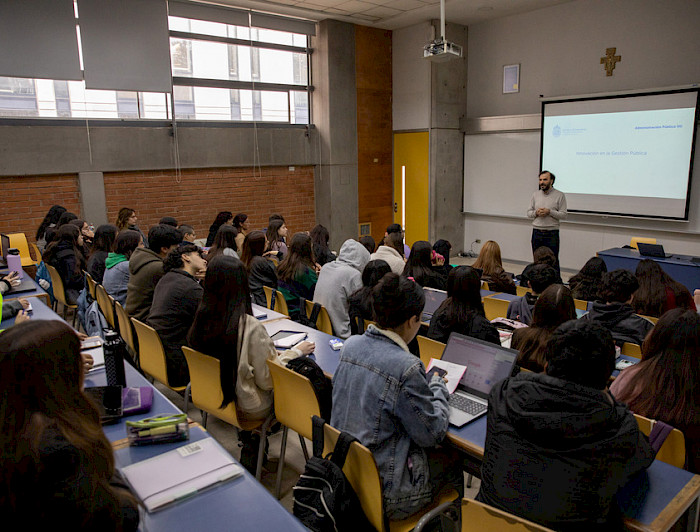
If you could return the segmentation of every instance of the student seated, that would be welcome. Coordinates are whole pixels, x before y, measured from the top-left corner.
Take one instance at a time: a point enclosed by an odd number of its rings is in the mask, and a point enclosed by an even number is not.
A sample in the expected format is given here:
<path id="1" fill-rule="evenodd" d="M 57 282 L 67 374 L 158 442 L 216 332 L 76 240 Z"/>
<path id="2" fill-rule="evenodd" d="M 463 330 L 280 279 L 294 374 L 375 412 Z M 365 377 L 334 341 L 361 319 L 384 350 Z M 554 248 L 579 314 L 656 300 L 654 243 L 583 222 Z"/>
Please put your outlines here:
<path id="1" fill-rule="evenodd" d="M 574 302 L 569 289 L 560 284 L 554 284 L 544 290 L 535 303 L 531 322 L 529 327 L 515 329 L 511 341 L 511 348 L 520 352 L 516 364 L 521 367 L 537 373 L 543 373 L 546 361 L 547 344 L 554 331 L 564 322 L 575 319 L 577 316 Z"/>
<path id="2" fill-rule="evenodd" d="M 432 501 L 436 491 L 451 481 L 461 494 L 463 483 L 462 470 L 447 449 L 435 449 L 447 433 L 449 414 L 448 391 L 442 378 L 435 374 L 428 377 L 420 360 L 409 352 L 407 345 L 417 334 L 425 300 L 421 286 L 405 277 L 390 273 L 381 279 L 373 291 L 374 312 L 378 326 L 370 325 L 363 335 L 352 336 L 345 342 L 338 367 L 334 374 L 331 425 L 354 436 L 373 453 L 382 481 L 385 513 L 389 519 L 400 519 L 410 516 Z"/>
<path id="3" fill-rule="evenodd" d="M 180 244 L 181 234 L 176 228 L 166 225 L 155 225 L 149 230 L 148 241 L 148 248 L 138 248 L 134 251 L 129 260 L 129 268 L 130 276 L 127 289 L 126 310 L 130 317 L 135 318 L 141 321 L 146 321 L 151 307 L 155 287 L 164 274 L 163 261 L 169 252 Z"/>
<path id="4" fill-rule="evenodd" d="M 0 386 L 3 391 L 0 421 L 0 447 L 2 451 L 0 466 L 0 505 L 7 519 L 27 530 L 53 529 L 58 522 L 71 529 L 84 530 L 125 531 L 137 530 L 139 519 L 137 502 L 123 483 L 116 479 L 112 446 L 102 431 L 99 414 L 93 403 L 83 392 L 83 363 L 78 335 L 67 325 L 59 321 L 34 320 L 16 325 L 0 334 Z"/>
<path id="5" fill-rule="evenodd" d="M 128 229 L 138 232 L 141 237 L 145 247 L 148 247 L 149 243 L 148 240 L 141 229 L 137 225 L 138 220 L 135 209 L 124 207 L 119 210 L 116 222 L 115 224 L 120 232 Z"/>
<path id="6" fill-rule="evenodd" d="M 105 263 L 109 254 L 113 249 L 114 243 L 118 233 L 116 226 L 109 224 L 105 224 L 99 226 L 95 232 L 93 242 L 91 253 L 88 258 L 86 270 L 91 276 L 96 283 L 102 284 L 106 266 Z"/>
<path id="7" fill-rule="evenodd" d="M 472 268 L 468 266 L 457 266 L 450 271 L 447 282 L 447 298 L 433 314 L 427 336 L 442 343 L 446 343 L 451 333 L 455 332 L 500 345 L 500 338 L 497 329 L 486 319 L 480 293 L 481 282 L 478 273 Z"/>
<path id="8" fill-rule="evenodd" d="M 30 317 L 25 312 L 29 305 L 29 301 L 24 298 L 15 299 L 3 302 L 3 294 L 7 293 L 15 283 L 20 283 L 17 272 L 12 271 L 7 274 L 0 274 L 0 299 L 1 321 L 17 316 L 15 323 L 20 323 Z"/>
<path id="9" fill-rule="evenodd" d="M 236 250 L 240 253 L 242 249 L 244 240 L 247 235 L 250 231 L 250 223 L 248 219 L 248 215 L 244 213 L 238 213 L 233 217 L 232 223 L 233 227 L 237 230 L 236 240 Z"/>
<path id="10" fill-rule="evenodd" d="M 542 246 L 534 250 L 533 255 L 533 263 L 528 264 L 523 270 L 523 271 L 519 277 L 520 282 L 520 286 L 529 287 L 529 281 L 530 279 L 529 274 L 533 267 L 540 264 L 548 265 L 556 269 L 557 260 L 556 257 L 550 248 L 545 246 Z M 562 280 L 558 272 L 557 272 L 556 284 L 562 284 Z"/>
<path id="11" fill-rule="evenodd" d="M 507 318 L 521 322 L 529 326 L 532 319 L 533 309 L 541 293 L 550 286 L 556 283 L 559 276 L 556 270 L 551 266 L 544 264 L 540 264 L 533 266 L 528 273 L 528 286 L 532 289 L 532 293 L 528 293 L 509 303 L 507 311 Z"/>
<path id="12" fill-rule="evenodd" d="M 169 216 L 165 216 L 160 219 L 158 223 L 162 225 L 168 225 L 177 228 L 178 224 L 177 220 L 173 217 Z"/>
<path id="13" fill-rule="evenodd" d="M 310 234 L 313 244 L 313 250 L 316 263 L 321 266 L 336 259 L 336 257 L 330 249 L 328 244 L 330 236 L 327 228 L 319 224 L 314 227 L 311 231 Z"/>
<path id="14" fill-rule="evenodd" d="M 375 252 L 370 256 L 371 260 L 382 260 L 387 262 L 394 273 L 401 275 L 406 265 L 403 252 L 403 238 L 400 233 L 390 233 L 384 237 L 384 239 Z"/>
<path id="15" fill-rule="evenodd" d="M 429 242 L 425 241 L 417 241 L 412 246 L 410 255 L 405 265 L 402 275 L 406 277 L 411 277 L 422 287 L 427 287 L 442 290 L 446 288 L 447 277 L 443 269 L 444 261 L 439 261 L 433 258 L 433 251 Z"/>
<path id="16" fill-rule="evenodd" d="M 214 221 L 209 229 L 208 238 L 207 236 L 205 247 L 210 247 L 213 243 L 217 233 L 220 227 L 224 225 L 232 225 L 233 221 L 233 214 L 229 211 L 220 211 L 217 215 Z"/>
<path id="17" fill-rule="evenodd" d="M 351 335 L 348 298 L 362 287 L 362 272 L 370 259 L 370 255 L 366 248 L 356 240 L 347 239 L 341 247 L 337 259 L 328 263 L 321 268 L 315 289 L 313 301 L 319 303 L 327 309 L 335 335 L 343 339 L 347 338 Z"/>
<path id="18" fill-rule="evenodd" d="M 255 230 L 248 233 L 244 239 L 240 258 L 246 268 L 248 275 L 250 290 L 254 303 L 267 308 L 267 301 L 263 286 L 266 286 L 276 290 L 278 285 L 277 272 L 274 264 L 268 259 L 263 256 L 266 241 L 264 232 Z"/>
<path id="19" fill-rule="evenodd" d="M 473 268 L 481 270 L 482 272 L 481 280 L 487 282 L 489 286 L 489 290 L 497 292 L 503 292 L 511 294 L 516 294 L 516 287 L 511 275 L 504 271 L 502 263 L 500 246 L 495 241 L 489 240 L 483 245 L 478 257 L 472 265 Z"/>
<path id="20" fill-rule="evenodd" d="M 569 280 L 569 287 L 572 292 L 572 298 L 587 301 L 594 301 L 600 299 L 600 290 L 603 274 L 607 272 L 607 267 L 603 259 L 596 257 L 591 257 L 576 275 L 572 276 Z"/>
<path id="21" fill-rule="evenodd" d="M 129 261 L 131 256 L 136 249 L 143 247 L 143 240 L 138 232 L 130 230 L 124 230 L 117 235 L 114 245 L 114 251 L 109 253 L 105 262 L 105 270 L 102 283 L 105 291 L 123 306 L 126 305 L 127 292 L 130 275 L 129 268 Z"/>
<path id="22" fill-rule="evenodd" d="M 192 243 L 196 240 L 196 235 L 195 231 L 193 227 L 189 225 L 181 224 L 178 228 L 182 235 L 182 241 Z"/>
<path id="23" fill-rule="evenodd" d="M 267 242 L 265 254 L 280 261 L 286 256 L 288 250 L 287 245 L 285 240 L 288 233 L 288 229 L 283 219 L 275 218 L 270 221 L 266 234 Z"/>
<path id="24" fill-rule="evenodd" d="M 442 256 L 444 260 L 442 267 L 445 275 L 448 275 L 450 271 L 453 267 L 450 263 L 450 253 L 452 246 L 450 242 L 443 239 L 438 239 L 433 245 L 433 250 L 438 254 Z"/>
<path id="25" fill-rule="evenodd" d="M 55 267 L 63 283 L 66 299 L 69 304 L 76 304 L 81 290 L 84 288 L 84 277 L 82 273 L 86 266 L 85 260 L 81 250 L 83 244 L 82 235 L 75 225 L 68 223 L 58 229 L 56 240 L 50 243 L 43 255 L 43 262 Z"/>
<path id="26" fill-rule="evenodd" d="M 46 214 L 39 227 L 35 236 L 36 244 L 42 254 L 47 244 L 46 235 L 46 230 L 55 228 L 62 214 L 68 210 L 64 207 L 59 205 L 53 205 Z"/>
<path id="27" fill-rule="evenodd" d="M 611 396 L 606 386 L 615 364 L 615 347 L 610 333 L 598 323 L 582 320 L 572 320 L 560 325 L 549 340 L 545 373 L 521 373 L 494 386 L 489 397 L 486 439 L 480 489 L 477 500 L 556 530 L 568 531 L 619 530 L 623 527 L 615 496 L 631 477 L 649 466 L 654 461 L 654 454 L 646 437 L 641 433 L 631 412 Z"/>
<path id="28" fill-rule="evenodd" d="M 372 260 L 367 263 L 362 273 L 362 287 L 351 295 L 348 299 L 348 312 L 350 319 L 351 334 L 361 334 L 366 326 L 366 321 L 374 321 L 374 316 L 372 302 L 372 292 L 377 283 L 382 279 L 384 275 L 392 271 L 389 265 L 384 260 Z M 363 320 L 364 326 L 361 331 L 360 319 Z"/>
<path id="29" fill-rule="evenodd" d="M 651 321 L 636 314 L 632 306 L 633 295 L 639 286 L 635 276 L 627 270 L 619 269 L 603 274 L 600 292 L 601 300 L 595 301 L 591 309 L 583 318 L 599 322 L 610 331 L 617 345 L 621 346 L 626 342 L 633 343 L 641 345 L 644 339 L 654 326 Z"/>
<path id="30" fill-rule="evenodd" d="M 148 324 L 156 330 L 162 342 L 166 358 L 168 381 L 171 386 L 186 386 L 189 382 L 189 372 L 182 348 L 186 344 L 185 339 L 194 319 L 203 291 L 197 279 L 204 277 L 207 261 L 202 258 L 200 248 L 193 244 L 185 244 L 177 247 L 169 252 L 163 263 L 164 275 L 155 288 L 152 304 L 148 318 Z"/>
<path id="31" fill-rule="evenodd" d="M 311 237 L 305 233 L 296 233 L 291 240 L 287 254 L 277 268 L 278 282 L 278 289 L 282 294 L 287 304 L 290 317 L 294 320 L 298 320 L 300 311 L 300 297 L 313 302 L 315 289 L 318 278 L 312 247 Z"/>
<path id="32" fill-rule="evenodd" d="M 638 263 L 635 273 L 639 286 L 634 295 L 632 305 L 636 313 L 645 316 L 659 317 L 669 310 L 677 307 L 697 311 L 692 295 L 686 287 L 673 279 L 661 268 L 657 262 L 650 259 L 643 259 Z"/>
<path id="33" fill-rule="evenodd" d="M 400 236 L 403 248 L 403 252 L 401 254 L 403 257 L 408 258 L 411 252 L 411 248 L 406 244 L 404 242 L 405 232 L 401 225 L 397 223 L 393 223 L 388 226 L 385 232 L 385 237 L 386 237 L 392 234 L 396 234 Z"/>
<path id="34" fill-rule="evenodd" d="M 697 391 L 700 380 L 700 316 L 692 310 L 673 309 L 663 315 L 642 345 L 642 361 L 622 371 L 610 387 L 611 392 L 618 400 L 627 404 L 632 411 L 639 415 L 664 422 L 682 431 L 685 437 L 687 459 L 685 467 L 695 474 L 700 473 L 700 396 Z"/>
<path id="35" fill-rule="evenodd" d="M 251 300 L 246 270 L 241 261 L 235 258 L 221 255 L 212 260 L 208 265 L 204 281 L 204 293 L 187 338 L 189 346 L 220 361 L 220 381 L 223 394 L 222 408 L 235 400 L 238 414 L 243 420 L 263 420 L 270 414 L 273 404 L 273 384 L 266 361 L 273 360 L 285 365 L 289 360 L 312 353 L 315 347 L 315 343 L 305 341 L 286 351 L 278 352 L 262 324 L 252 314 Z M 253 473 L 256 468 L 259 439 L 249 432 L 240 431 L 239 435 L 243 445 L 240 462 Z"/>
<path id="36" fill-rule="evenodd" d="M 222 225 L 217 232 L 212 245 L 208 251 L 207 255 L 207 259 L 210 260 L 221 254 L 235 258 L 239 258 L 238 250 L 236 240 L 238 233 L 235 227 L 228 225 Z"/>

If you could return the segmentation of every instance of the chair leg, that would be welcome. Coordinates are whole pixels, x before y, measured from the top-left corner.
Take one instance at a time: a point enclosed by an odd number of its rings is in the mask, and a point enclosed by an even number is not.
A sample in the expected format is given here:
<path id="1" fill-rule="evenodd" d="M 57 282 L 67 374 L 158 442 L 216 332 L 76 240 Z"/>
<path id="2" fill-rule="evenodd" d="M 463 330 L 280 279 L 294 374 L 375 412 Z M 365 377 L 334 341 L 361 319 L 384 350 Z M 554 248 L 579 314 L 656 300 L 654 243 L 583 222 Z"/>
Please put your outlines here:
<path id="1" fill-rule="evenodd" d="M 280 499 L 281 487 L 284 465 L 286 449 L 288 433 L 288 427 L 284 426 L 283 429 L 282 438 L 279 461 L 277 475 L 275 491 L 275 496 L 278 500 Z"/>
<path id="2" fill-rule="evenodd" d="M 467 488 L 471 488 L 472 486 L 473 475 L 471 474 L 467 474 L 467 479 L 466 486 Z"/>
<path id="3" fill-rule="evenodd" d="M 202 427 L 206 429 L 207 420 L 208 416 L 208 413 L 204 411 L 201 411 L 202 419 Z"/>
<path id="4" fill-rule="evenodd" d="M 306 441 L 303 436 L 299 435 L 300 442 L 303 454 L 304 454 L 305 461 L 309 462 L 308 461 L 309 459 L 309 455 L 306 443 Z"/>
<path id="5" fill-rule="evenodd" d="M 257 460 L 256 473 L 255 477 L 259 482 L 261 479 L 262 468 L 264 457 L 265 447 L 267 436 L 268 431 L 274 419 L 274 415 L 272 413 L 264 422 L 260 430 L 261 434 Z"/>
<path id="6" fill-rule="evenodd" d="M 184 401 L 185 399 L 185 405 L 184 403 L 185 408 L 184 412 L 186 415 L 188 414 L 189 400 L 191 392 L 191 383 L 188 383 L 188 384 L 185 390 Z"/>

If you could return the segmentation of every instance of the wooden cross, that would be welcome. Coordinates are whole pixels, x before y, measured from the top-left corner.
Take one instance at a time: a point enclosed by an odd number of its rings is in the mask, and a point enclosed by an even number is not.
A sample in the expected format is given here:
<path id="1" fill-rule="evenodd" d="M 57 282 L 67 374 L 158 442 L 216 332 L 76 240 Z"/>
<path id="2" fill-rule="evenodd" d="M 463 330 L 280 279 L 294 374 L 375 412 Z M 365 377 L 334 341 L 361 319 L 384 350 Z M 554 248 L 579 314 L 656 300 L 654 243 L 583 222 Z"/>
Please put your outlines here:
<path id="1" fill-rule="evenodd" d="M 606 76 L 612 76 L 617 62 L 621 61 L 621 55 L 615 55 L 616 49 L 615 47 L 612 48 L 607 48 L 605 57 L 600 57 L 600 64 L 605 64 Z"/>

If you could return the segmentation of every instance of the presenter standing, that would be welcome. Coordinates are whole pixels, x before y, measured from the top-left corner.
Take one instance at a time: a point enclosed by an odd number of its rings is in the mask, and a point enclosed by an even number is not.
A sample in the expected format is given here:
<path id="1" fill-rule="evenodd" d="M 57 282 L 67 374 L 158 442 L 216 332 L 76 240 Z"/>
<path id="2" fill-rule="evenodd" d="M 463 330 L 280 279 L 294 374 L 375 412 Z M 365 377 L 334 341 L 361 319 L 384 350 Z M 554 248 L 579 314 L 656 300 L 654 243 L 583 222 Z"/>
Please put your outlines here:
<path id="1" fill-rule="evenodd" d="M 533 193 L 530 206 L 527 212 L 528 217 L 532 219 L 533 228 L 531 241 L 533 253 L 538 247 L 545 246 L 551 249 L 557 259 L 555 268 L 559 271 L 559 259 L 558 259 L 560 243 L 559 231 L 560 221 L 567 217 L 567 208 L 565 195 L 561 191 L 554 189 L 555 175 L 548 171 L 544 171 L 539 174 L 539 189 Z"/>

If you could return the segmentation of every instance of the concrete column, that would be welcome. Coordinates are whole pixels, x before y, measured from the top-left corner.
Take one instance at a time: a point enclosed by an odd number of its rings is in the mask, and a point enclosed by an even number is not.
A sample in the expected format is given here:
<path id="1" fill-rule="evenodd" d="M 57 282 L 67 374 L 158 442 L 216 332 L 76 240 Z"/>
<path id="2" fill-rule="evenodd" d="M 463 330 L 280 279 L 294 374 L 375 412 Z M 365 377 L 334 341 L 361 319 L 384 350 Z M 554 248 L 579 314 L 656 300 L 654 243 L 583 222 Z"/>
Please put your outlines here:
<path id="1" fill-rule="evenodd" d="M 319 23 L 317 34 L 313 41 L 312 70 L 316 89 L 313 95 L 313 120 L 318 131 L 319 139 L 318 161 L 315 174 L 315 197 L 317 222 L 327 227 L 330 233 L 330 246 L 337 251 L 344 240 L 358 237 L 358 185 L 357 106 L 355 72 L 355 30 L 353 24 L 332 20 L 324 20 Z"/>
<path id="2" fill-rule="evenodd" d="M 82 218 L 86 221 L 96 226 L 108 223 L 103 173 L 101 172 L 79 172 L 78 176 L 81 205 Z"/>

